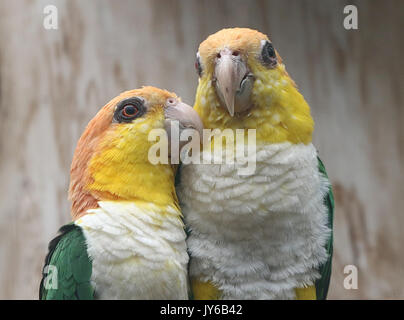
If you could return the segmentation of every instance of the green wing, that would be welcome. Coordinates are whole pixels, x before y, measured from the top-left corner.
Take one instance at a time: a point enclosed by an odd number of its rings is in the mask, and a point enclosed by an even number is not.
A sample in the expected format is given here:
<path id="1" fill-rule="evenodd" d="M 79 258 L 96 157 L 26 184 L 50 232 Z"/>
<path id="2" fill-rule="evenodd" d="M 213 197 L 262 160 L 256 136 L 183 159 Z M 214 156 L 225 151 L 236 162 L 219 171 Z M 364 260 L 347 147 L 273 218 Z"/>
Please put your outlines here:
<path id="1" fill-rule="evenodd" d="M 317 280 L 315 284 L 317 300 L 325 300 L 327 296 L 331 274 L 332 266 L 333 244 L 333 227 L 334 205 L 334 199 L 331 186 L 330 184 L 329 191 L 324 198 L 324 202 L 328 209 L 328 226 L 331 230 L 331 235 L 326 245 L 326 247 L 329 257 L 327 261 L 320 267 L 321 278 Z M 318 164 L 319 170 L 321 174 L 328 179 L 328 176 L 325 169 L 324 165 L 318 157 Z"/>
<path id="2" fill-rule="evenodd" d="M 86 242 L 81 228 L 72 223 L 62 227 L 59 231 L 61 234 L 51 241 L 49 245 L 49 254 L 46 256 L 39 293 L 39 299 L 46 300 L 90 300 L 94 299 L 94 290 L 90 282 L 92 271 L 92 263 L 88 256 Z"/>

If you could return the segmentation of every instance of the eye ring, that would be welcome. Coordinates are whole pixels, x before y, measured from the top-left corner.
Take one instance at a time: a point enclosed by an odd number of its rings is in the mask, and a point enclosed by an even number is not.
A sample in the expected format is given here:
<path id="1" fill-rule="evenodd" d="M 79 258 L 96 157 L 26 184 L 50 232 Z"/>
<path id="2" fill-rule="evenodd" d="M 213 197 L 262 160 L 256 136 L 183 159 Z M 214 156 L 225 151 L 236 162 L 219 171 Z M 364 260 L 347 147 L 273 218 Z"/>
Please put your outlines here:
<path id="1" fill-rule="evenodd" d="M 277 59 L 276 52 L 271 42 L 270 42 L 266 40 L 262 40 L 261 43 L 261 57 L 262 63 L 266 66 L 270 68 L 274 68 L 277 64 L 278 63 Z"/>
<path id="2" fill-rule="evenodd" d="M 199 77 L 203 76 L 202 75 L 203 70 L 202 67 L 200 59 L 200 55 L 198 51 L 196 55 L 195 68 Z"/>
<path id="3" fill-rule="evenodd" d="M 136 118 L 137 118 L 144 114 L 145 110 L 144 100 L 138 97 L 133 97 L 135 98 L 131 98 L 123 100 L 118 104 L 114 113 L 114 121 L 119 123 L 124 122 L 130 122 Z"/>

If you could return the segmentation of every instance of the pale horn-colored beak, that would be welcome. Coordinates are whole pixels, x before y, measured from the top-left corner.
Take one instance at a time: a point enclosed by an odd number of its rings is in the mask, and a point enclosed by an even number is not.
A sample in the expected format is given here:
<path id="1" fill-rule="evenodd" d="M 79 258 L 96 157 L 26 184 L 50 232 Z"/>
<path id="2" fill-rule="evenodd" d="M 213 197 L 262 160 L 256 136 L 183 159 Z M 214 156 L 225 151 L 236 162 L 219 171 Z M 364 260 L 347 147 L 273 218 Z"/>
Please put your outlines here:
<path id="1" fill-rule="evenodd" d="M 165 109 L 166 127 L 168 126 L 170 121 L 178 121 L 181 128 L 179 129 L 192 129 L 196 130 L 201 137 L 203 133 L 203 125 L 201 120 L 198 114 L 192 107 L 185 103 L 177 99 L 173 98 L 169 98 L 166 103 Z"/>
<path id="2" fill-rule="evenodd" d="M 233 117 L 235 113 L 241 112 L 247 110 L 250 106 L 250 96 L 252 88 L 253 78 L 252 74 L 250 74 L 245 63 L 237 52 L 234 52 L 227 48 L 221 50 L 216 60 L 214 75 L 216 91 L 221 101 L 225 106 L 232 117 Z"/>
<path id="3" fill-rule="evenodd" d="M 190 106 L 182 102 L 178 99 L 174 98 L 170 98 L 166 100 L 165 111 L 165 129 L 167 133 L 168 137 L 169 149 L 170 153 L 178 154 L 178 153 L 186 143 L 186 141 L 180 141 L 180 137 L 183 130 L 188 129 L 195 130 L 201 140 L 203 136 L 203 124 L 197 112 Z M 172 126 L 175 121 L 179 125 L 178 130 L 174 128 L 174 133 L 172 130 Z M 175 146 L 171 145 L 171 140 L 173 137 L 178 142 Z M 172 137 L 172 132 L 178 136 Z M 179 150 L 171 150 L 176 147 Z"/>

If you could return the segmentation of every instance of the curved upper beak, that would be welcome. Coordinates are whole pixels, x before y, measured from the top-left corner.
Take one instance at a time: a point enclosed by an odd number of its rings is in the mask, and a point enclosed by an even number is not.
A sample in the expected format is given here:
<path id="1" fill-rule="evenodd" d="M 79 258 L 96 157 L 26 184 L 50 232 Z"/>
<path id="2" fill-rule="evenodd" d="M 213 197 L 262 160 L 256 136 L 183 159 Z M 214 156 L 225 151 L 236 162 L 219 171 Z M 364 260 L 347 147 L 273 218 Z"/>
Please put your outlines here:
<path id="1" fill-rule="evenodd" d="M 191 129 L 196 130 L 199 135 L 199 138 L 202 139 L 203 133 L 203 125 L 201 120 L 197 112 L 190 106 L 174 98 L 168 98 L 165 109 L 165 129 L 167 132 L 169 144 L 170 152 L 171 150 L 171 144 L 172 132 L 176 131 L 172 129 L 172 125 L 174 121 L 178 121 L 179 126 L 178 135 L 178 142 L 182 131 L 186 129 Z M 180 149 L 187 142 L 179 142 Z"/>
<path id="2" fill-rule="evenodd" d="M 187 104 L 176 99 L 172 99 L 172 101 L 169 101 L 165 109 L 165 113 L 166 123 L 175 120 L 179 122 L 181 129 L 191 128 L 197 130 L 200 135 L 202 136 L 203 125 L 201 120 L 198 114 L 192 107 Z"/>
<path id="3" fill-rule="evenodd" d="M 227 109 L 230 115 L 233 116 L 237 112 L 241 112 L 249 108 L 249 101 L 252 85 L 252 76 L 249 72 L 246 64 L 238 53 L 226 48 L 221 50 L 216 60 L 214 75 L 216 91 L 220 99 Z"/>

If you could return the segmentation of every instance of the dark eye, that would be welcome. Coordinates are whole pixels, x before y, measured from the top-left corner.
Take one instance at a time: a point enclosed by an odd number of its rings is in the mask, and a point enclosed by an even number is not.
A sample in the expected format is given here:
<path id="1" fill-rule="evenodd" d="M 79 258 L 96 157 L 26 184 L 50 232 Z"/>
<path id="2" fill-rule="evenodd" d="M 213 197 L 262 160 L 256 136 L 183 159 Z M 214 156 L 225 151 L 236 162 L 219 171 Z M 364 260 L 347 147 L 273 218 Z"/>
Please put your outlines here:
<path id="1" fill-rule="evenodd" d="M 273 46 L 269 41 L 264 40 L 263 39 L 262 44 L 261 58 L 264 65 L 271 68 L 275 67 L 277 63 L 277 59 L 275 50 Z"/>
<path id="2" fill-rule="evenodd" d="M 135 116 L 139 111 L 138 107 L 137 107 L 133 105 L 129 104 L 130 105 L 126 105 L 122 110 L 122 114 L 124 117 L 131 118 Z"/>
<path id="3" fill-rule="evenodd" d="M 143 100 L 139 98 L 130 98 L 122 101 L 118 104 L 114 114 L 114 119 L 118 122 L 130 122 L 134 119 L 142 115 L 143 114 L 145 109 Z"/>
<path id="4" fill-rule="evenodd" d="M 196 70 L 199 77 L 201 77 L 202 73 L 202 67 L 201 65 L 199 51 L 196 56 L 195 67 Z"/>

